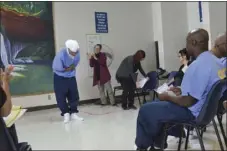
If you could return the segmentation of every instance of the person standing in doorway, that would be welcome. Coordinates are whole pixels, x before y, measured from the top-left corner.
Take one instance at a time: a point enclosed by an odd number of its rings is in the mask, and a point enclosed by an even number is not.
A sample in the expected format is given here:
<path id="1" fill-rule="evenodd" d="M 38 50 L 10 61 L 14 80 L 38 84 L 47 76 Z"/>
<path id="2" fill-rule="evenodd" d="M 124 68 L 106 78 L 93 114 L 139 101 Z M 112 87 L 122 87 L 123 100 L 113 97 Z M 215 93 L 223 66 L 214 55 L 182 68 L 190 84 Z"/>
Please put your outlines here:
<path id="1" fill-rule="evenodd" d="M 77 107 L 78 105 L 79 99 L 79 95 L 77 86 L 76 75 L 76 71 L 75 69 L 79 63 L 80 59 L 79 45 L 77 41 L 73 40 L 68 40 L 64 43 L 66 47 L 61 50 L 57 54 L 54 59 L 52 69 L 53 67 L 54 77 L 54 89 L 58 107 L 59 107 L 61 111 L 61 115 L 64 116 L 64 123 L 68 123 L 69 122 L 71 118 L 77 120 L 81 121 L 84 119 L 77 115 L 78 111 Z M 66 98 L 68 100 L 68 104 L 66 100 Z"/>
<path id="2" fill-rule="evenodd" d="M 116 104 L 111 84 L 111 76 L 106 63 L 107 58 L 105 54 L 101 52 L 102 48 L 102 46 L 101 44 L 97 44 L 95 47 L 95 53 L 93 54 L 88 54 L 89 59 L 90 63 L 90 67 L 93 67 L 94 69 L 93 82 L 93 86 L 96 86 L 97 84 L 100 93 L 101 105 L 105 105 L 107 104 L 107 100 L 105 95 L 105 91 L 107 91 L 109 98 L 111 104 L 115 106 Z"/>
<path id="3" fill-rule="evenodd" d="M 117 81 L 120 83 L 123 89 L 122 98 L 122 107 L 124 110 L 129 109 L 137 109 L 134 105 L 134 95 L 136 87 L 136 85 L 132 77 L 138 69 L 144 77 L 148 77 L 142 68 L 142 67 L 140 62 L 144 59 L 146 55 L 144 51 L 142 50 L 138 50 L 135 54 L 127 57 L 122 61 L 117 71 L 116 76 Z"/>

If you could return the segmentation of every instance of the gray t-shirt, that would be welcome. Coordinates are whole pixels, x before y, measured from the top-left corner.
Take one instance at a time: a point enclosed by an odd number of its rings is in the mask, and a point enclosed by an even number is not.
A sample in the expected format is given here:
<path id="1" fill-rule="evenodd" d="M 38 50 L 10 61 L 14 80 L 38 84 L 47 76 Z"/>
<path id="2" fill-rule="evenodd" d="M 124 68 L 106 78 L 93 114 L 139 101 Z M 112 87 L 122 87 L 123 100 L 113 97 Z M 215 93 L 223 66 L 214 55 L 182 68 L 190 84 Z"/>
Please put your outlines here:
<path id="1" fill-rule="evenodd" d="M 116 73 L 116 77 L 123 78 L 127 78 L 131 76 L 133 74 L 139 69 L 142 75 L 146 77 L 146 74 L 142 68 L 140 62 L 139 62 L 135 64 L 134 61 L 133 56 L 129 56 L 125 58 L 121 63 Z"/>

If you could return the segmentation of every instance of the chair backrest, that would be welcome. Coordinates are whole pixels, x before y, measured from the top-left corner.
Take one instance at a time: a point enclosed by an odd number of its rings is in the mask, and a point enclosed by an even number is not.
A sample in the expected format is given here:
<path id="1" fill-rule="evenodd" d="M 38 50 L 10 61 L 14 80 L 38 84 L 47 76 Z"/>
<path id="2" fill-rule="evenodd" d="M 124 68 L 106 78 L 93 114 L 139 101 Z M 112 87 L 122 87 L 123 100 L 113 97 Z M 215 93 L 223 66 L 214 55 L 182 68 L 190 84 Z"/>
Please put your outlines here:
<path id="1" fill-rule="evenodd" d="M 152 71 L 148 73 L 147 76 L 149 77 L 149 81 L 146 81 L 148 82 L 144 85 L 143 90 L 148 90 L 146 91 L 151 90 L 155 90 L 153 89 L 157 88 L 158 82 L 158 73 L 156 71 Z"/>
<path id="2" fill-rule="evenodd" d="M 7 128 L 3 119 L 2 118 L 1 116 L 0 118 L 0 150 L 8 150 L 15 151 L 17 150 L 12 138 Z"/>
<path id="3" fill-rule="evenodd" d="M 219 104 L 219 101 L 222 96 L 223 90 L 225 87 L 227 81 L 225 80 L 227 79 L 223 79 L 216 82 L 212 87 L 208 94 L 206 101 L 205 101 L 203 106 L 198 117 L 197 116 L 196 123 L 199 125 L 206 125 L 210 123 L 213 118 L 214 118 L 217 113 L 218 108 Z"/>
<path id="4" fill-rule="evenodd" d="M 170 73 L 168 77 L 168 80 L 170 80 L 176 76 L 178 72 L 179 71 L 174 71 L 170 72 Z"/>

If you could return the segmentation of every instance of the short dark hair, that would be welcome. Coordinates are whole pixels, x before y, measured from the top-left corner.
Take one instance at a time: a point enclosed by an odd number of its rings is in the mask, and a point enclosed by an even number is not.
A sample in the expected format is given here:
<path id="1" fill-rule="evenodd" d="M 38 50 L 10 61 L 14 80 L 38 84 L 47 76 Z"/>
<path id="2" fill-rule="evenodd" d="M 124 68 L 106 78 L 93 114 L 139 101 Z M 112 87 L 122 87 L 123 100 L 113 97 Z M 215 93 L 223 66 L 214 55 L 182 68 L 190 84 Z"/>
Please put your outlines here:
<path id="1" fill-rule="evenodd" d="M 99 46 L 100 50 L 102 49 L 102 45 L 100 44 L 96 44 L 96 46 Z"/>
<path id="2" fill-rule="evenodd" d="M 184 48 L 180 50 L 179 53 L 181 56 L 186 56 L 186 59 L 189 60 L 190 60 L 190 57 L 188 53 L 186 48 Z"/>
<path id="3" fill-rule="evenodd" d="M 144 50 L 139 50 L 135 53 L 137 54 L 141 53 L 143 58 L 147 57 L 146 56 L 146 54 Z"/>

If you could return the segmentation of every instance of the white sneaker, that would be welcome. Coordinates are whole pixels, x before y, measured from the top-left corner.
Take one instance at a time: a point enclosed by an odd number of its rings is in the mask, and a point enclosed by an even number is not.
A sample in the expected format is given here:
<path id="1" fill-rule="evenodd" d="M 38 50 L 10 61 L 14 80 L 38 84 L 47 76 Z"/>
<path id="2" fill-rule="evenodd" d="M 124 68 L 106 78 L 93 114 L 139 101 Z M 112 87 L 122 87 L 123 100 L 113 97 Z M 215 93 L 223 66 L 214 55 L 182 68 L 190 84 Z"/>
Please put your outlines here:
<path id="1" fill-rule="evenodd" d="M 68 123 L 70 120 L 70 114 L 69 113 L 65 113 L 64 116 L 64 123 Z"/>
<path id="2" fill-rule="evenodd" d="M 80 117 L 75 113 L 73 113 L 72 115 L 71 113 L 71 118 L 74 120 L 83 121 L 85 120 L 81 117 Z"/>

